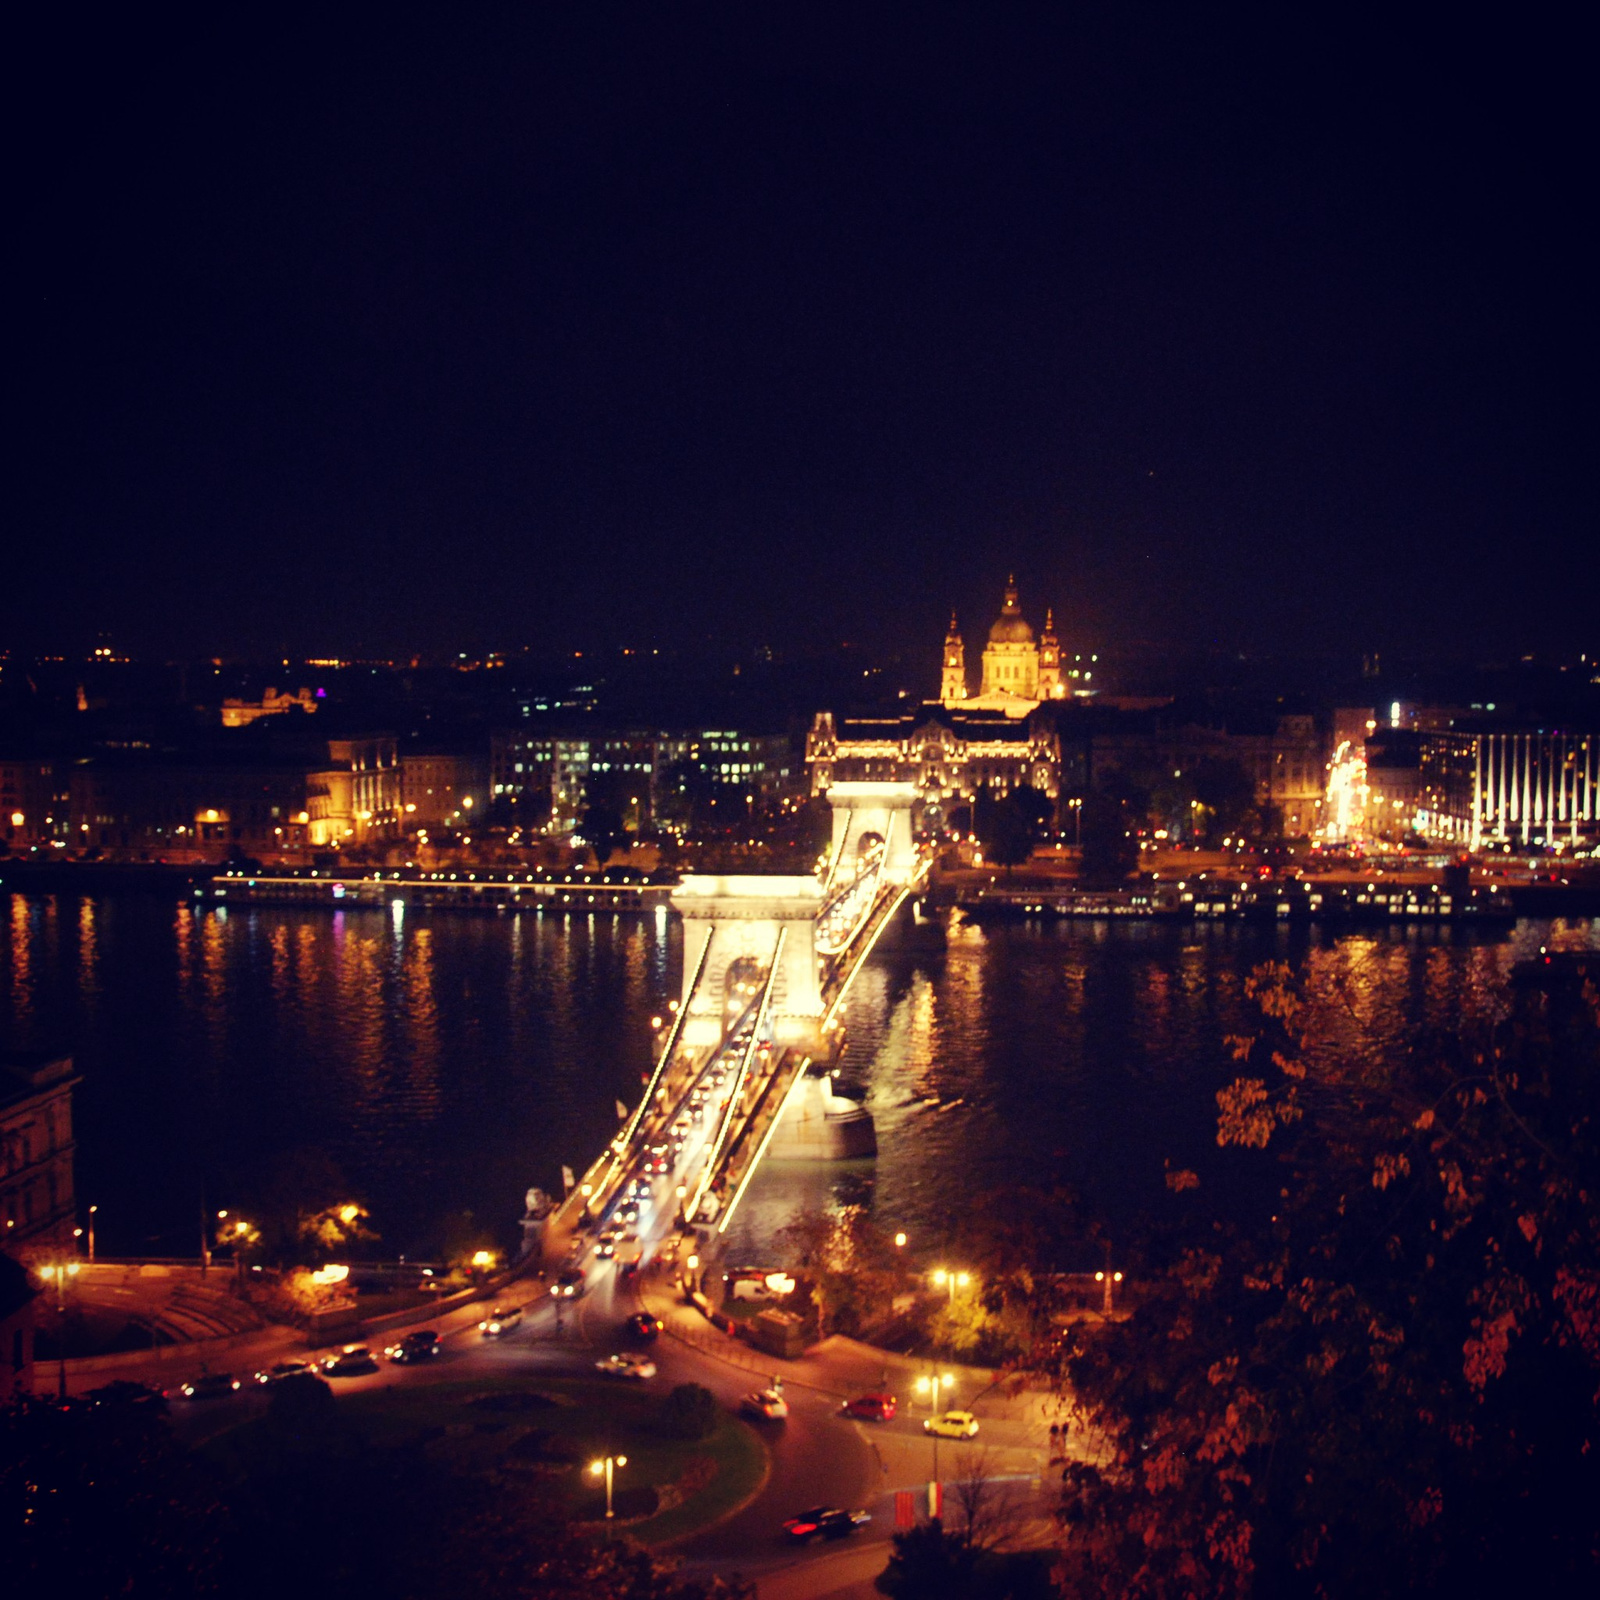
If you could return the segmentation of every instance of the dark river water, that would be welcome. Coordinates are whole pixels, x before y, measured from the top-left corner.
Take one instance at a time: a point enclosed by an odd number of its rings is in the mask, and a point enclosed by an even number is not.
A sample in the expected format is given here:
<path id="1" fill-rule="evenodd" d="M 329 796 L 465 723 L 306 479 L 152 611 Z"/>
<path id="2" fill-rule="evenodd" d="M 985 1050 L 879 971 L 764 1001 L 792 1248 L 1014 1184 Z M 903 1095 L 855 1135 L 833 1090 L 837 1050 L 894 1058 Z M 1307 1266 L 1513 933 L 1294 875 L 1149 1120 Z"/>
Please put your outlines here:
<path id="1" fill-rule="evenodd" d="M 424 1254 L 446 1214 L 468 1211 L 511 1243 L 527 1186 L 558 1187 L 562 1163 L 581 1170 L 616 1129 L 615 1101 L 633 1102 L 650 1059 L 651 1022 L 680 984 L 679 924 L 665 915 L 546 916 L 178 907 L 154 897 L 0 896 L 0 1050 L 69 1049 L 84 1078 L 75 1095 L 79 1201 L 98 1204 L 98 1236 L 105 1253 L 194 1254 L 200 1208 L 238 1205 L 253 1174 L 296 1145 L 325 1149 L 368 1202 L 389 1250 Z M 1246 1019 L 1240 982 L 1260 960 L 1287 959 L 1307 984 L 1317 1051 L 1395 1052 L 1416 1032 L 1498 1008 L 1511 964 L 1542 945 L 1600 947 L 1600 922 L 1528 922 L 1492 935 L 1436 929 L 1327 936 L 1313 930 L 1084 922 L 982 928 L 959 923 L 887 940 L 851 992 L 840 1080 L 864 1094 L 878 1126 L 879 1158 L 841 1168 L 771 1165 L 757 1177 L 729 1233 L 735 1250 L 755 1253 L 796 1208 L 840 1191 L 869 1194 L 881 1219 L 934 1243 L 978 1185 L 1010 1181 L 1069 1181 L 1118 1225 L 1162 1192 L 1163 1161 L 1205 1169 L 1215 1161 L 1213 1096 L 1231 1066 L 1221 1038 Z"/>

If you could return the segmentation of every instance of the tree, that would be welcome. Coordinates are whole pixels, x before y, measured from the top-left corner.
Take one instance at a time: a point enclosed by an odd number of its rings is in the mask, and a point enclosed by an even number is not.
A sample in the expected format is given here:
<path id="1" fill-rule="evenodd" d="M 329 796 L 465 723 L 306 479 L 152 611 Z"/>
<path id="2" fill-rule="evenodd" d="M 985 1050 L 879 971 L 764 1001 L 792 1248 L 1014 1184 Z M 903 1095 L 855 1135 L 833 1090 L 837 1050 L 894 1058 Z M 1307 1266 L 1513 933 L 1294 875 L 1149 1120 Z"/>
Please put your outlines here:
<path id="1" fill-rule="evenodd" d="M 1199 806 L 1198 825 L 1206 843 L 1215 847 L 1225 837 L 1242 832 L 1255 814 L 1255 790 L 1253 781 L 1237 759 L 1212 757 L 1202 760 L 1193 771 L 1194 796 Z"/>
<path id="2" fill-rule="evenodd" d="M 1089 886 L 1112 887 L 1124 881 L 1137 864 L 1138 848 L 1125 802 L 1096 791 L 1085 797 L 1082 809 L 1080 877 Z"/>
<path id="3" fill-rule="evenodd" d="M 346 1245 L 379 1237 L 368 1227 L 369 1213 L 338 1165 L 322 1148 L 301 1145 L 278 1156 L 265 1177 L 251 1186 L 239 1217 L 227 1219 L 218 1239 L 230 1242 L 241 1238 L 246 1258 L 282 1266 L 323 1262 Z M 247 1231 L 237 1236 L 229 1231 L 243 1220 Z"/>
<path id="4" fill-rule="evenodd" d="M 986 859 L 1007 869 L 1026 862 L 1032 855 L 1039 825 L 1032 797 L 1042 798 L 1030 787 L 1025 798 L 1018 790 L 995 799 L 986 789 L 975 806 L 976 828 Z"/>
<path id="5" fill-rule="evenodd" d="M 698 1440 L 708 1437 L 716 1427 L 718 1412 L 715 1396 L 704 1386 L 694 1383 L 676 1385 L 663 1402 L 657 1417 L 658 1427 L 669 1437 L 686 1440 Z"/>
<path id="6" fill-rule="evenodd" d="M 199 1596 L 221 1592 L 221 1575 L 231 1519 L 201 1465 L 175 1440 L 160 1408 L 117 1397 L 66 1405 L 25 1397 L 0 1413 L 0 1546 L 8 1594 Z"/>
<path id="7" fill-rule="evenodd" d="M 803 1214 L 779 1233 L 777 1242 L 805 1277 L 817 1316 L 819 1338 L 833 1332 L 858 1335 L 889 1312 L 896 1295 L 908 1287 L 909 1279 L 901 1254 L 873 1222 L 865 1206 L 851 1203 L 830 1211 Z"/>
<path id="8" fill-rule="evenodd" d="M 1241 1071 L 1218 1094 L 1218 1142 L 1266 1168 L 1268 1209 L 1252 1228 L 1205 1216 L 1193 1173 L 1169 1173 L 1169 1184 L 1194 1210 L 1130 1321 L 1063 1342 L 1059 1374 L 1105 1448 L 1097 1461 L 1068 1465 L 1062 1511 L 1069 1593 L 1207 1596 L 1587 1591 L 1600 1573 L 1600 1214 L 1592 1199 L 1600 1166 L 1600 1003 L 1594 994 L 1521 992 L 1510 1017 L 1482 1029 L 1428 1039 L 1401 1059 L 1361 1065 L 1304 1051 L 1305 1011 L 1285 968 L 1265 967 L 1249 983 L 1262 1022 L 1230 1042 Z"/>
<path id="9" fill-rule="evenodd" d="M 594 853 L 596 869 L 603 868 L 609 857 L 626 843 L 626 835 L 620 813 L 614 807 L 603 804 L 590 804 L 585 809 L 580 826 L 582 838 Z"/>

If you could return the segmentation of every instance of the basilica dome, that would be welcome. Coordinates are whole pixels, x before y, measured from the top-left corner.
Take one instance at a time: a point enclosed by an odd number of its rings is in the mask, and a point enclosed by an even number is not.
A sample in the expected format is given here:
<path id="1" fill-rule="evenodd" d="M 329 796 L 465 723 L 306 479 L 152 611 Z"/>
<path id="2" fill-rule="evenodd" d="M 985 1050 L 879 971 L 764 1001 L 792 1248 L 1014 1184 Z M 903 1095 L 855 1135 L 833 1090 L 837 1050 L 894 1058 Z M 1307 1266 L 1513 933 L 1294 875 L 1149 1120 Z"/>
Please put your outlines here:
<path id="1" fill-rule="evenodd" d="M 1014 583 L 1007 585 L 1002 613 L 989 630 L 988 640 L 990 644 L 1014 644 L 1031 645 L 1035 641 L 1032 628 L 1020 612 L 1017 590 Z"/>

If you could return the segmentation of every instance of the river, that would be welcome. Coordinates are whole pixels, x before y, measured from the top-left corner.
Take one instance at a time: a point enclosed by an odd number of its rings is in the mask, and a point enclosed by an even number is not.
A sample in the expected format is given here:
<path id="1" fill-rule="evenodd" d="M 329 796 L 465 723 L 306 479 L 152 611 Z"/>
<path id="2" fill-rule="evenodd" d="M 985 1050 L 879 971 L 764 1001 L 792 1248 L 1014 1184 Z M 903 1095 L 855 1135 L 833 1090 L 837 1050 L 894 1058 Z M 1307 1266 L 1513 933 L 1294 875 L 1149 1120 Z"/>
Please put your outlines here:
<path id="1" fill-rule="evenodd" d="M 108 1254 L 194 1254 L 201 1210 L 239 1205 L 253 1178 L 298 1145 L 327 1151 L 368 1204 L 388 1249 L 427 1255 L 447 1215 L 468 1211 L 510 1244 L 527 1186 L 557 1187 L 562 1163 L 580 1170 L 616 1129 L 615 1102 L 635 1100 L 650 1060 L 651 1025 L 681 981 L 679 923 L 664 914 L 552 915 L 197 907 L 147 896 L 0 896 L 0 1049 L 71 1051 L 84 1078 L 75 1093 L 79 1203 L 97 1205 L 99 1247 Z M 793 1208 L 841 1193 L 868 1195 L 882 1220 L 935 1243 L 976 1186 L 1017 1180 L 1074 1184 L 1118 1227 L 1161 1192 L 1163 1162 L 1216 1172 L 1212 1099 L 1230 1064 L 1221 1038 L 1247 1019 L 1241 980 L 1262 959 L 1287 960 L 1307 985 L 1315 1051 L 1395 1052 L 1414 1034 L 1498 1007 L 1511 964 L 1542 945 L 1600 947 L 1600 922 L 1526 922 L 1496 934 L 1442 928 L 1352 933 L 1145 922 L 973 925 L 953 922 L 941 937 L 889 938 L 851 991 L 840 1076 L 875 1113 L 879 1157 L 837 1169 L 771 1165 L 756 1178 L 729 1233 L 734 1253 L 756 1257 Z"/>

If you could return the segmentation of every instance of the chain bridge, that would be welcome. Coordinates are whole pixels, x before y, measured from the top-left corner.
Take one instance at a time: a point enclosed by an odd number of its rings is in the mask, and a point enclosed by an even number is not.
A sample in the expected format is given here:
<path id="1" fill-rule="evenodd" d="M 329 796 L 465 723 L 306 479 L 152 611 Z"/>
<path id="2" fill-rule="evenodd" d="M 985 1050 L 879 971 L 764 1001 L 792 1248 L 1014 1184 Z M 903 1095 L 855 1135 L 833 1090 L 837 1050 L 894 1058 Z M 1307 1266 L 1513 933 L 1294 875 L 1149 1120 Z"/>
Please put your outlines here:
<path id="1" fill-rule="evenodd" d="M 642 1182 L 674 1203 L 658 1205 L 656 1215 L 726 1230 L 761 1158 L 774 1148 L 784 1155 L 869 1154 L 875 1147 L 868 1115 L 831 1092 L 831 1078 L 817 1066 L 831 1056 L 840 1011 L 852 985 L 889 922 L 922 882 L 930 862 L 914 841 L 911 816 L 918 794 L 911 784 L 837 783 L 829 792 L 834 824 L 825 869 L 814 875 L 689 875 L 671 895 L 684 921 L 683 988 L 645 1090 L 609 1148 L 585 1177 L 587 1216 L 604 1220 L 626 1190 L 637 1194 Z"/>

